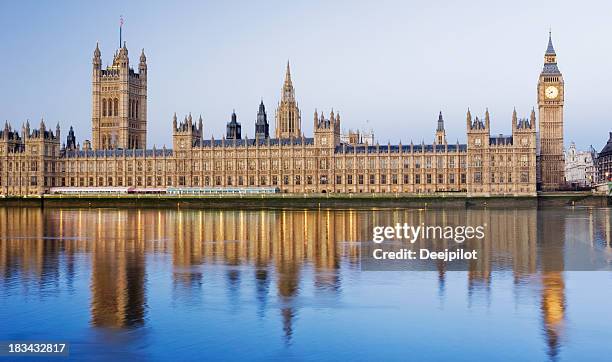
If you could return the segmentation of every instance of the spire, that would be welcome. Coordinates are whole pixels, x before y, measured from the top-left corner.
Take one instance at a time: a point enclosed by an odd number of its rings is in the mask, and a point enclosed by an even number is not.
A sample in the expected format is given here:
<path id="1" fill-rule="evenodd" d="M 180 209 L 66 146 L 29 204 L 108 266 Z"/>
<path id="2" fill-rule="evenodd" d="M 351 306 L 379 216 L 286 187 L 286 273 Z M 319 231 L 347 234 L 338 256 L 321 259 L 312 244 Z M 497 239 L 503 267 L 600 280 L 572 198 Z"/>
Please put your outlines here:
<path id="1" fill-rule="evenodd" d="M 99 44 L 100 43 L 96 42 L 96 47 L 94 51 L 94 57 L 95 59 L 99 59 L 101 55 L 101 53 L 99 48 Z"/>
<path id="2" fill-rule="evenodd" d="M 291 83 L 290 65 L 289 60 L 288 59 L 286 69 L 285 83 L 287 83 L 291 84 Z"/>
<path id="3" fill-rule="evenodd" d="M 444 131 L 444 123 L 442 113 L 440 110 L 437 125 L 437 131 Z"/>
<path id="4" fill-rule="evenodd" d="M 144 49 L 143 47 L 141 52 L 140 59 L 140 63 L 146 63 L 146 56 L 144 50 Z"/>
<path id="5" fill-rule="evenodd" d="M 466 118 L 466 120 L 468 128 L 471 128 L 472 126 L 472 118 L 471 113 L 469 108 L 468 107 Z"/>
<path id="6" fill-rule="evenodd" d="M 555 51 L 553 46 L 552 39 L 551 31 L 549 29 L 549 38 L 546 53 L 546 55 L 556 55 Z"/>
<path id="7" fill-rule="evenodd" d="M 173 130 L 177 131 L 177 118 L 176 111 L 173 116 Z"/>
<path id="8" fill-rule="evenodd" d="M 512 120 L 513 124 L 516 125 L 517 121 L 517 115 L 516 108 L 513 109 Z"/>

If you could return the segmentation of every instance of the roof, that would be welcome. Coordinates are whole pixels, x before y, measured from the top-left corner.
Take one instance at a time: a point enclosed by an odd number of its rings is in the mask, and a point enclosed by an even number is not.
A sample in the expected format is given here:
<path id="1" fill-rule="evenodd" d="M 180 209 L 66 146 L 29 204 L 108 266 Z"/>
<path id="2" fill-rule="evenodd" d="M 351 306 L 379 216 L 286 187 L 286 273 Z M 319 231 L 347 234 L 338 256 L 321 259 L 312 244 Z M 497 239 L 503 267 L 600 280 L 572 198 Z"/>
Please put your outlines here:
<path id="1" fill-rule="evenodd" d="M 546 55 L 556 55 L 552 42 L 552 37 L 550 32 L 549 34 L 549 39 L 546 52 Z"/>
<path id="2" fill-rule="evenodd" d="M 489 144 L 492 145 L 512 145 L 513 143 L 513 136 L 503 135 L 497 135 L 499 136 L 490 137 Z"/>
<path id="3" fill-rule="evenodd" d="M 196 147 L 221 147 L 225 144 L 225 147 L 242 146 L 265 146 L 269 143 L 270 146 L 275 146 L 302 145 L 302 139 L 305 145 L 314 145 L 314 138 L 303 138 L 299 137 L 297 138 L 274 138 L 264 139 L 266 138 L 251 139 L 221 140 L 216 139 L 214 140 L 208 140 L 196 141 L 194 145 Z"/>
<path id="4" fill-rule="evenodd" d="M 610 137 L 603 149 L 600 152 L 598 157 L 603 157 L 612 155 L 612 132 L 610 132 Z"/>
<path id="5" fill-rule="evenodd" d="M 434 145 L 430 144 L 424 145 L 420 144 L 418 145 L 372 145 L 340 145 L 335 148 L 335 153 L 339 154 L 346 153 L 346 154 L 353 153 L 400 153 L 400 146 L 403 153 L 410 153 L 412 148 L 412 152 L 418 153 L 431 152 L 450 152 L 467 152 L 467 145 L 463 144 Z"/>
<path id="6" fill-rule="evenodd" d="M 557 63 L 545 63 L 543 69 L 542 74 L 551 74 L 560 75 L 561 73 L 559 69 L 558 68 Z"/>
<path id="7" fill-rule="evenodd" d="M 132 149 L 115 149 L 113 150 L 66 150 L 65 157 L 69 158 L 84 157 L 135 157 L 140 157 L 144 156 L 151 157 L 155 156 L 157 157 L 168 156 L 172 155 L 172 149 L 149 149 L 145 150 L 139 149 L 134 150 Z"/>

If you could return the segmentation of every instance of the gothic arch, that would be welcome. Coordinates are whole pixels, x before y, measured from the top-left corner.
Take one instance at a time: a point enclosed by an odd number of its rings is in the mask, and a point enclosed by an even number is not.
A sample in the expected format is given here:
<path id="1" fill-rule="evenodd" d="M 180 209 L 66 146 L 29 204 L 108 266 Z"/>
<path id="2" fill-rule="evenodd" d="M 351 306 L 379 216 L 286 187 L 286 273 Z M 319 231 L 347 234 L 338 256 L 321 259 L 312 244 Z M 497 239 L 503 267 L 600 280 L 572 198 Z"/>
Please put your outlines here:
<path id="1" fill-rule="evenodd" d="M 118 109 L 119 103 L 118 98 L 115 98 L 114 101 L 114 116 L 118 116 Z"/>
<path id="2" fill-rule="evenodd" d="M 107 116 L 107 103 L 106 99 L 102 99 L 102 115 L 103 117 Z"/>

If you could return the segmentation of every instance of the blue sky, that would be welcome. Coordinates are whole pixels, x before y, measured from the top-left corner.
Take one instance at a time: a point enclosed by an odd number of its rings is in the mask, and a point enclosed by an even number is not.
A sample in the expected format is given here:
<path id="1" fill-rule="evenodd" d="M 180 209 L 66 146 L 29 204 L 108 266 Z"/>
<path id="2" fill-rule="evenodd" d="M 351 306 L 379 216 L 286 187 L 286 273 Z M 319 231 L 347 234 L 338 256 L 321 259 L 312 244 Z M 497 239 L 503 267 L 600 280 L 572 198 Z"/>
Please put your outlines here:
<path id="1" fill-rule="evenodd" d="M 0 118 L 19 125 L 27 119 L 38 121 L 43 116 L 48 124 L 74 125 L 79 141 L 91 137 L 91 54 L 99 40 L 104 65 L 110 62 L 118 43 L 118 16 L 125 18 L 124 33 L 133 66 L 137 64 L 140 48 L 145 48 L 149 63 L 148 144 L 171 144 L 171 114 L 203 114 L 206 136 L 221 136 L 234 108 L 246 134 L 252 137 L 259 100 L 264 99 L 273 130 L 274 110 L 279 99 L 287 58 L 291 61 L 294 84 L 302 115 L 303 130 L 310 136 L 314 109 L 340 110 L 343 128 L 373 128 L 378 142 L 432 142 L 439 110 L 444 114 L 449 141 L 465 140 L 465 112 L 469 106 L 473 115 L 482 115 L 488 106 L 492 116 L 492 133 L 509 133 L 513 106 L 525 117 L 536 104 L 536 87 L 550 28 L 566 84 L 565 143 L 574 140 L 581 149 L 591 144 L 600 150 L 611 128 L 611 83 L 612 24 L 609 20 L 612 5 L 604 1 L 518 1 L 506 2 L 476 1 L 313 1 L 157 2 L 153 1 L 57 2 L 2 2 L 0 16 L 4 31 L 0 32 Z"/>

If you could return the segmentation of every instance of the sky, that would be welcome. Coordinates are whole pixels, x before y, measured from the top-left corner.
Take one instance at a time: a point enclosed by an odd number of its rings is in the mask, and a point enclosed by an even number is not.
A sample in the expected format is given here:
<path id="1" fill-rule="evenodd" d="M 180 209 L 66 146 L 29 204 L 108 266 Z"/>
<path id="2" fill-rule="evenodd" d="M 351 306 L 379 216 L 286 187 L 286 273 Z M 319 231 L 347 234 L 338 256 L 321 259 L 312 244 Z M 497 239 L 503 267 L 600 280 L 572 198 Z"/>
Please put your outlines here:
<path id="1" fill-rule="evenodd" d="M 91 138 L 91 60 L 97 40 L 101 47 L 103 67 L 112 61 L 112 55 L 119 43 L 119 16 L 124 16 L 123 38 L 127 43 L 132 66 L 136 69 L 141 48 L 145 49 L 148 62 L 148 145 L 171 145 L 172 114 L 203 116 L 206 137 L 221 138 L 234 108 L 242 125 L 243 133 L 252 138 L 259 101 L 264 99 L 272 132 L 287 60 L 291 62 L 292 77 L 302 116 L 302 129 L 310 137 L 314 110 L 340 111 L 343 129 L 372 129 L 379 143 L 433 142 L 438 112 L 443 112 L 449 142 L 465 142 L 465 116 L 468 106 L 474 116 L 490 110 L 492 134 L 510 134 L 512 109 L 516 107 L 519 117 L 526 117 L 537 104 L 536 88 L 550 29 L 565 83 L 565 144 L 575 140 L 578 148 L 603 147 L 611 130 L 612 44 L 610 40 L 612 3 L 605 1 L 313 1 L 261 1 L 158 1 L 52 2 L 16 1 L 0 3 L 0 82 L 0 120 L 7 120 L 19 128 L 27 118 L 36 125 L 42 116 L 48 126 L 59 122 L 64 131 L 73 124 L 78 141 Z"/>

